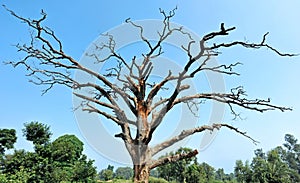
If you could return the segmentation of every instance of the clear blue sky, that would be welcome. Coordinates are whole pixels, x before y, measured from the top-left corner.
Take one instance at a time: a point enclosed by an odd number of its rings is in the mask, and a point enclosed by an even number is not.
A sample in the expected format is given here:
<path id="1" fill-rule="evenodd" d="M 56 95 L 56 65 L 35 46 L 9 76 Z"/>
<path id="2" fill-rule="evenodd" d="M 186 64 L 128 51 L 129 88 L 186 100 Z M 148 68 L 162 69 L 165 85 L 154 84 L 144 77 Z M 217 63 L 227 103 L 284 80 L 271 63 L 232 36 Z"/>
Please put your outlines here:
<path id="1" fill-rule="evenodd" d="M 130 17 L 134 20 L 153 19 L 160 19 L 159 8 L 170 10 L 177 6 L 178 10 L 173 21 L 185 26 L 199 35 L 219 29 L 220 23 L 225 21 L 225 25 L 238 27 L 228 40 L 236 39 L 254 41 L 259 41 L 264 33 L 269 31 L 268 43 L 282 51 L 300 53 L 300 32 L 299 17 L 300 2 L 296 0 L 280 1 L 260 1 L 256 0 L 246 1 L 198 1 L 194 0 L 188 1 L 132 1 L 57 1 L 4 0 L 0 2 L 24 17 L 38 18 L 41 9 L 48 13 L 47 25 L 53 29 L 62 41 L 66 52 L 79 60 L 84 51 L 98 35 L 124 22 L 126 18 Z M 299 79 L 300 75 L 300 57 L 291 58 L 281 57 L 267 50 L 249 51 L 237 48 L 223 51 L 223 55 L 217 60 L 222 61 L 243 62 L 243 66 L 238 67 L 241 77 L 225 77 L 227 89 L 243 84 L 250 97 L 258 97 L 271 98 L 274 104 L 282 105 L 293 108 L 292 112 L 271 111 L 263 114 L 241 110 L 244 120 L 240 121 L 229 121 L 232 117 L 227 109 L 225 116 L 226 122 L 238 126 L 260 142 L 256 147 L 250 141 L 228 130 L 221 130 L 212 144 L 198 155 L 199 161 L 204 161 L 217 168 L 224 168 L 228 172 L 232 171 L 236 159 L 246 160 L 252 157 L 254 149 L 259 148 L 267 150 L 283 143 L 284 134 L 290 133 L 300 140 L 300 99 L 299 95 L 300 91 Z M 114 163 L 102 157 L 90 147 L 78 129 L 72 109 L 72 90 L 61 87 L 57 87 L 41 97 L 41 87 L 30 84 L 25 76 L 24 68 L 14 68 L 0 64 L 0 81 L 1 85 L 0 96 L 1 101 L 0 112 L 0 128 L 14 128 L 18 130 L 18 141 L 16 147 L 30 149 L 32 145 L 25 141 L 21 135 L 21 130 L 23 123 L 31 121 L 39 121 L 50 125 L 54 134 L 53 139 L 66 133 L 76 134 L 85 144 L 85 152 L 91 159 L 95 159 L 99 170 Z M 0 11 L 1 28 L 0 33 L 0 62 L 19 58 L 12 44 L 27 42 L 29 37 L 28 28 L 10 15 L 1 6 Z M 192 140 L 197 142 L 197 137 Z"/>

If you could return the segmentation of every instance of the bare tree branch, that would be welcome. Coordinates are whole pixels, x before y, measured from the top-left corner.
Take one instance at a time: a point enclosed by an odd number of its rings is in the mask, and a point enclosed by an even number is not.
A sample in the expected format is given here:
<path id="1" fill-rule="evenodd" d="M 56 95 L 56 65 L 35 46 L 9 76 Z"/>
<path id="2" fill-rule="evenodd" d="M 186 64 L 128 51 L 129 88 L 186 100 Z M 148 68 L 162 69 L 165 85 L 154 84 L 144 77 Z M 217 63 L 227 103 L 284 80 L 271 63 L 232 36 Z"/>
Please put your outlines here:
<path id="1" fill-rule="evenodd" d="M 157 145 L 152 148 L 151 149 L 152 156 L 153 156 L 162 150 L 169 147 L 178 142 L 188 137 L 193 134 L 202 132 L 206 130 L 212 131 L 214 130 L 218 130 L 222 127 L 225 127 L 236 132 L 237 133 L 242 135 L 251 140 L 254 144 L 259 143 L 251 137 L 246 134 L 246 132 L 243 132 L 239 130 L 239 129 L 227 124 L 221 123 L 218 123 L 211 125 L 212 126 L 206 125 L 195 128 L 187 130 L 183 130 L 180 134 L 169 139 Z"/>
<path id="2" fill-rule="evenodd" d="M 259 48 L 265 46 L 266 34 L 264 35 L 261 43 L 254 44 L 242 43 L 237 42 L 232 44 L 216 44 L 212 47 L 206 47 L 205 42 L 212 39 L 217 36 L 221 36 L 228 35 L 229 32 L 235 29 L 235 27 L 225 29 L 224 24 L 221 24 L 221 30 L 217 32 L 213 32 L 206 35 L 199 41 L 200 49 L 197 55 L 193 56 L 191 52 L 191 46 L 196 42 L 192 39 L 188 44 L 188 46 L 182 48 L 188 53 L 189 59 L 181 73 L 177 77 L 173 78 L 178 82 L 170 97 L 163 99 L 156 103 L 152 106 L 152 110 L 161 105 L 164 104 L 161 110 L 153 115 L 151 125 L 151 130 L 149 136 L 151 140 L 152 134 L 159 125 L 163 120 L 164 116 L 169 112 L 174 105 L 184 102 L 190 101 L 194 99 L 207 99 L 214 100 L 219 102 L 228 104 L 233 114 L 237 116 L 237 113 L 233 110 L 232 105 L 236 105 L 250 110 L 255 110 L 261 112 L 277 109 L 281 111 L 291 110 L 291 108 L 282 107 L 270 104 L 270 100 L 252 99 L 242 98 L 240 91 L 236 94 L 232 93 L 231 94 L 221 93 L 196 94 L 190 96 L 186 96 L 179 98 L 178 97 L 181 91 L 180 89 L 184 79 L 193 77 L 199 72 L 207 70 L 223 74 L 234 75 L 238 75 L 240 74 L 232 70 L 234 67 L 241 64 L 240 62 L 228 65 L 222 64 L 217 66 L 207 67 L 207 63 L 210 61 L 210 57 L 213 55 L 215 56 L 217 52 L 215 50 L 223 45 L 230 47 L 240 44 L 247 48 Z M 161 86 L 167 82 L 171 76 L 168 76 L 149 93 L 149 102 L 153 98 Z M 196 62 L 202 58 L 202 57 L 206 57 L 202 62 L 198 68 L 193 71 L 189 74 L 188 73 L 190 69 Z M 275 52 L 281 56 L 296 56 L 296 54 L 285 54 L 280 52 L 275 49 Z M 274 51 L 273 49 L 270 50 Z"/>
<path id="3" fill-rule="evenodd" d="M 163 166 L 162 165 L 174 162 L 185 159 L 188 159 L 197 155 L 199 151 L 195 150 L 187 153 L 185 153 L 172 155 L 165 157 L 159 159 L 153 162 L 152 163 L 149 167 L 151 168 L 149 169 L 153 169 L 159 166 Z"/>
<path id="4" fill-rule="evenodd" d="M 259 49 L 264 47 L 269 49 L 271 50 L 280 56 L 287 56 L 291 57 L 300 55 L 299 54 L 283 53 L 279 51 L 271 46 L 265 43 L 266 39 L 266 36 L 270 33 L 268 32 L 264 34 L 261 43 L 248 43 L 241 41 L 235 41 L 230 43 L 226 43 L 216 44 L 210 47 L 206 48 L 206 50 L 213 50 L 224 47 L 231 47 L 237 45 L 244 46 L 242 47 L 248 48 Z"/>
<path id="5" fill-rule="evenodd" d="M 124 122 L 119 120 L 118 118 L 114 116 L 100 110 L 96 108 L 88 103 L 86 104 L 86 108 L 81 109 L 84 111 L 86 111 L 90 113 L 94 112 L 99 114 L 115 122 L 119 125 L 123 125 Z"/>
<path id="6" fill-rule="evenodd" d="M 270 99 L 265 100 L 261 99 L 250 99 L 244 98 L 240 95 L 239 91 L 238 93 L 232 93 L 228 94 L 224 93 L 205 93 L 192 95 L 184 97 L 177 99 L 174 101 L 174 105 L 195 99 L 208 99 L 223 103 L 230 105 L 236 105 L 246 109 L 254 110 L 260 112 L 264 112 L 269 110 L 273 110 L 277 109 L 283 112 L 289 110 L 293 110 L 290 108 L 277 106 L 277 105 L 270 104 Z"/>

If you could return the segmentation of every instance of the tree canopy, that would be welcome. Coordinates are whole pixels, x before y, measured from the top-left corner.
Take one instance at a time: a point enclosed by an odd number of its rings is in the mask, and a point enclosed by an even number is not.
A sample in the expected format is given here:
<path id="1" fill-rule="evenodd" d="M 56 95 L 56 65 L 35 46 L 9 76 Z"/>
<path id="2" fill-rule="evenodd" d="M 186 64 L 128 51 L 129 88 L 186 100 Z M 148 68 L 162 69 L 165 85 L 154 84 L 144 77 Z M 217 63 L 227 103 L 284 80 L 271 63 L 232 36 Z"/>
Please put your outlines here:
<path id="1" fill-rule="evenodd" d="M 255 156 L 250 164 L 247 160 L 244 165 L 240 160 L 236 161 L 235 171 L 235 175 L 237 178 L 238 182 L 273 182 L 271 183 L 280 182 L 299 182 L 300 180 L 299 168 L 300 158 L 300 149 L 294 148 L 296 146 L 297 148 L 300 144 L 297 144 L 297 140 L 294 136 L 290 134 L 285 134 L 285 142 L 283 146 L 279 146 L 271 150 L 266 153 L 261 149 L 257 149 L 255 152 Z"/>
<path id="2" fill-rule="evenodd" d="M 15 143 L 17 139 L 16 132 L 14 129 L 0 129 L 0 156 L 2 156 L 4 154 L 5 150 L 10 149 L 14 147 L 14 143 Z"/>
<path id="3" fill-rule="evenodd" d="M 34 145 L 34 152 L 26 151 L 22 149 L 18 150 L 15 149 L 13 153 L 4 155 L 1 161 L 0 174 L 0 183 L 13 182 L 18 182 L 22 183 L 29 182 L 35 183 L 62 182 L 96 182 L 96 169 L 93 164 L 93 161 L 88 159 L 86 155 L 82 154 L 83 148 L 83 144 L 75 135 L 62 135 L 52 142 L 50 138 L 51 134 L 50 127 L 39 122 L 24 123 L 23 134 L 27 140 L 32 141 Z M 10 130 L 0 130 L 3 131 L 11 131 L 14 135 L 16 131 Z M 9 145 L 13 148 L 13 143 Z"/>
<path id="4" fill-rule="evenodd" d="M 63 162 L 67 162 L 72 163 L 80 158 L 82 154 L 83 148 L 83 143 L 74 135 L 64 135 L 57 138 L 53 143 L 52 141 L 53 156 L 54 160 L 59 162 L 59 161 Z"/>
<path id="5" fill-rule="evenodd" d="M 23 134 L 26 138 L 26 140 L 31 141 L 32 141 L 34 145 L 42 145 L 48 143 L 52 134 L 50 131 L 50 127 L 44 124 L 37 122 L 29 122 L 31 123 L 26 123 L 24 124 L 25 128 L 21 131 L 23 131 Z"/>

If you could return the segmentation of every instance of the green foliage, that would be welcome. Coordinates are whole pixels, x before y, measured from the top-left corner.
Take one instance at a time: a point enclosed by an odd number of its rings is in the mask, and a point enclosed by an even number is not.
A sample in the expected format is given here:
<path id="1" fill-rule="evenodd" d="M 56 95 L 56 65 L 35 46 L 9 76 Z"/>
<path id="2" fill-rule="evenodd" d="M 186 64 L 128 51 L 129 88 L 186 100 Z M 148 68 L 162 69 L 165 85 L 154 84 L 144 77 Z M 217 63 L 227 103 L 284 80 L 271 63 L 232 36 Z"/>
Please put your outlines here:
<path id="1" fill-rule="evenodd" d="M 114 170 L 114 166 L 110 165 L 108 165 L 107 170 L 109 170 L 113 171 Z"/>
<path id="2" fill-rule="evenodd" d="M 248 161 L 247 160 L 244 166 L 243 163 L 241 160 L 237 160 L 236 163 L 236 165 L 234 169 L 234 174 L 238 182 L 251 182 L 252 172 Z"/>
<path id="3" fill-rule="evenodd" d="M 159 177 L 159 173 L 156 167 L 154 170 L 153 168 L 150 172 L 150 176 L 158 178 Z"/>
<path id="4" fill-rule="evenodd" d="M 200 171 L 204 172 L 204 176 L 205 174 L 204 178 L 206 182 L 210 182 L 210 181 L 214 180 L 215 177 L 213 176 L 215 175 L 214 171 L 215 171 L 213 167 L 206 163 L 203 163 L 199 165 L 200 167 Z"/>
<path id="5" fill-rule="evenodd" d="M 91 183 L 95 181 L 95 178 L 97 174 L 96 167 L 93 166 L 94 161 L 92 160 L 88 160 L 86 155 L 82 155 L 80 159 L 74 163 L 73 169 L 72 180 L 76 182 L 87 182 Z"/>
<path id="6" fill-rule="evenodd" d="M 0 156 L 4 154 L 5 150 L 6 149 L 10 149 L 14 147 L 14 143 L 15 143 L 17 139 L 16 135 L 16 131 L 13 129 L 0 129 Z"/>
<path id="7" fill-rule="evenodd" d="M 65 163 L 72 163 L 79 159 L 82 153 L 83 149 L 83 143 L 74 135 L 63 135 L 55 140 L 52 144 L 52 148 L 53 156 L 54 161 Z"/>
<path id="8" fill-rule="evenodd" d="M 8 183 L 8 180 L 5 174 L 0 174 L 0 183 Z"/>
<path id="9" fill-rule="evenodd" d="M 51 175 L 55 182 L 67 181 L 72 182 L 95 182 L 96 173 L 96 169 L 93 165 L 94 161 L 88 160 L 87 156 L 82 154 L 83 148 L 83 144 L 76 136 L 72 135 L 63 135 L 54 141 L 51 146 L 54 169 Z"/>
<path id="10" fill-rule="evenodd" d="M 149 182 L 158 182 L 181 183 L 183 182 L 188 183 L 252 183 L 283 183 L 300 182 L 299 166 L 300 162 L 300 146 L 297 142 L 297 139 L 291 135 L 286 134 L 285 138 L 286 142 L 281 146 L 275 148 L 265 153 L 261 148 L 254 151 L 255 156 L 250 162 L 248 161 L 244 162 L 238 159 L 234 168 L 234 173 L 226 174 L 222 168 L 216 170 L 206 163 L 199 164 L 196 158 L 172 163 L 159 167 L 151 171 L 152 176 L 149 180 Z M 111 176 L 113 175 L 113 167 L 109 165 L 107 169 L 102 170 L 99 175 L 101 175 L 103 180 L 112 180 Z M 123 178 L 117 180 L 113 178 L 112 182 L 126 182 L 122 176 L 121 177 L 123 170 L 132 171 L 129 167 L 123 168 L 121 167 L 116 170 L 115 178 Z M 191 151 L 189 148 L 181 148 L 176 153 L 172 152 L 166 155 L 171 155 L 179 153 L 185 153 Z M 157 177 L 153 177 L 154 174 Z"/>
<path id="11" fill-rule="evenodd" d="M 204 179 L 205 175 L 204 171 L 201 171 L 201 167 L 197 164 L 193 164 L 189 166 L 188 166 L 186 171 L 185 174 L 189 175 L 186 178 L 186 182 L 196 182 L 200 183 L 204 182 Z"/>
<path id="12" fill-rule="evenodd" d="M 252 177 L 253 181 L 260 182 L 289 182 L 289 169 L 287 165 L 283 162 L 278 153 L 276 150 L 272 150 L 268 152 L 266 156 L 262 156 L 256 155 L 251 164 L 252 170 Z"/>
<path id="13" fill-rule="evenodd" d="M 20 170 L 15 172 L 15 174 L 11 174 L 8 178 L 8 182 L 21 183 L 31 182 L 30 179 L 32 175 L 23 167 L 20 167 Z"/>
<path id="14" fill-rule="evenodd" d="M 22 130 L 24 135 L 28 141 L 32 141 L 34 145 L 40 145 L 48 143 L 52 134 L 50 131 L 50 127 L 44 124 L 37 122 L 29 122 L 31 123 L 26 123 L 24 124 L 25 128 Z"/>
<path id="15" fill-rule="evenodd" d="M 10 183 L 8 182 L 21 183 L 29 182 L 36 183 L 45 183 L 52 182 L 69 183 L 73 182 L 84 183 L 96 183 L 96 169 L 93 165 L 93 161 L 88 159 L 86 155 L 82 154 L 83 150 L 83 144 L 75 135 L 63 135 L 51 143 L 50 138 L 51 134 L 49 126 L 36 122 L 26 123 L 23 132 L 26 139 L 32 141 L 34 145 L 34 152 L 28 152 L 24 150 L 16 150 L 11 154 L 4 155 L 4 150 L 12 148 L 17 138 L 15 130 L 9 129 L 4 129 L 0 130 L 0 150 L 1 155 L 0 183 Z M 216 170 L 206 163 L 199 164 L 195 157 L 190 159 L 182 160 L 159 167 L 151 171 L 150 183 L 177 183 L 181 182 L 190 183 L 246 183 L 250 182 L 273 183 L 279 183 L 300 182 L 300 145 L 294 136 L 287 134 L 283 145 L 275 148 L 265 153 L 261 148 L 254 151 L 255 155 L 250 164 L 247 160 L 244 164 L 241 160 L 237 160 L 233 174 L 226 174 L 222 168 Z M 101 180 L 119 183 L 132 183 L 133 171 L 131 167 L 118 167 L 114 173 L 114 167 L 110 165 L 106 169 L 99 171 L 99 177 Z M 191 152 L 191 149 L 181 147 L 178 151 L 169 153 L 168 155 Z"/>
<path id="16" fill-rule="evenodd" d="M 223 168 L 219 168 L 221 169 L 216 170 L 215 174 L 215 178 L 219 180 L 225 180 L 226 179 L 226 175 Z"/>
<path id="17" fill-rule="evenodd" d="M 119 179 L 124 179 L 128 180 L 132 178 L 134 173 L 133 174 L 133 169 L 129 167 L 120 167 L 116 169 L 115 173 L 115 177 Z"/>
<path id="18" fill-rule="evenodd" d="M 236 182 L 235 178 L 234 173 L 227 174 L 225 173 L 223 168 L 219 168 L 219 169 L 215 171 L 215 180 L 218 180 L 218 182 L 222 182 L 231 183 Z"/>
<path id="19" fill-rule="evenodd" d="M 293 136 L 288 133 L 285 137 L 285 142 L 282 147 L 280 146 L 273 149 L 266 153 L 265 153 L 260 149 L 255 150 L 255 156 L 251 162 L 250 167 L 248 161 L 244 166 L 242 161 L 238 160 L 235 167 L 235 175 L 239 183 L 240 182 L 263 182 L 274 183 L 281 182 L 279 183 L 296 182 L 300 182 L 299 168 L 300 162 L 300 144 L 297 144 L 297 139 Z"/>
<path id="20" fill-rule="evenodd" d="M 216 174 L 215 169 L 206 163 L 202 163 L 200 164 L 198 163 L 196 158 L 195 157 L 190 159 L 182 160 L 162 166 L 157 168 L 159 175 L 159 177 L 163 178 L 168 181 L 176 183 L 186 182 L 187 183 L 195 183 L 193 182 L 202 183 L 206 183 L 215 181 Z M 233 178 L 228 175 L 224 173 L 225 172 L 220 170 L 219 174 L 223 177 L 224 181 L 229 181 L 233 179 Z M 182 148 L 178 150 L 175 154 L 182 153 L 186 153 L 191 151 L 191 149 L 186 148 Z M 172 155 L 173 153 L 172 152 L 167 155 Z"/>
<path id="21" fill-rule="evenodd" d="M 192 161 L 196 161 L 196 158 L 194 157 L 190 159 L 186 159 L 179 161 L 175 162 L 164 165 L 157 168 L 158 171 L 160 176 L 161 177 L 168 181 L 172 181 L 183 182 L 185 179 L 185 172 L 187 171 L 187 167 L 191 164 Z M 177 154 L 192 152 L 192 149 L 186 148 L 180 148 L 179 150 L 174 153 Z M 175 155 L 174 154 L 173 152 L 170 153 L 165 156 Z"/>
<path id="22" fill-rule="evenodd" d="M 112 170 L 108 169 L 104 169 L 100 171 L 99 174 L 99 179 L 102 180 L 109 181 L 107 180 L 112 180 L 114 176 L 114 172 Z"/>
<path id="23" fill-rule="evenodd" d="M 299 174 L 300 174 L 300 144 L 297 144 L 297 142 L 298 140 L 293 136 L 289 134 L 287 134 L 286 133 L 285 138 L 286 143 L 283 144 L 286 149 L 286 150 L 281 151 L 282 155 L 284 159 L 288 164 L 290 168 L 294 170 Z"/>
<path id="24" fill-rule="evenodd" d="M 4 166 L 3 173 L 10 174 L 14 174 L 18 171 L 19 171 L 21 167 L 24 167 L 32 165 L 34 163 L 28 163 L 32 161 L 30 161 L 27 163 L 26 163 L 30 158 L 32 154 L 32 153 L 27 152 L 24 150 L 15 150 L 13 154 L 11 155 L 6 155 L 4 161 Z"/>
<path id="25" fill-rule="evenodd" d="M 91 183 L 96 182 L 96 169 L 93 165 L 93 161 L 88 159 L 85 155 L 82 154 L 83 148 L 83 144 L 75 135 L 65 135 L 60 137 L 51 144 L 50 139 L 51 134 L 49 127 L 38 122 L 26 123 L 23 132 L 27 140 L 33 141 L 34 145 L 34 152 L 28 152 L 24 150 L 16 150 L 11 154 L 5 155 L 2 160 L 2 168 L 0 178 L 0 183 L 7 181 L 10 182 L 22 183 L 29 182 L 31 183 L 66 182 L 87 182 Z"/>

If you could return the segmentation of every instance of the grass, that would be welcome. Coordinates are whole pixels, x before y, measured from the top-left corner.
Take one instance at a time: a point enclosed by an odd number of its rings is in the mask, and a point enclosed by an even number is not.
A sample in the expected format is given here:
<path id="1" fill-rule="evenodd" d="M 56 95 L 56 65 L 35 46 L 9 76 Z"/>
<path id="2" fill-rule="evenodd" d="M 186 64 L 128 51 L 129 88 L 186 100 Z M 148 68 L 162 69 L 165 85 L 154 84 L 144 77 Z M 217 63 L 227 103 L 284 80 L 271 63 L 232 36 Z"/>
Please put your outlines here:
<path id="1" fill-rule="evenodd" d="M 133 182 L 132 180 L 116 179 L 112 179 L 114 180 L 104 181 L 97 181 L 100 183 L 133 183 Z M 150 177 L 149 179 L 149 183 L 168 183 L 167 181 L 161 178 Z"/>

